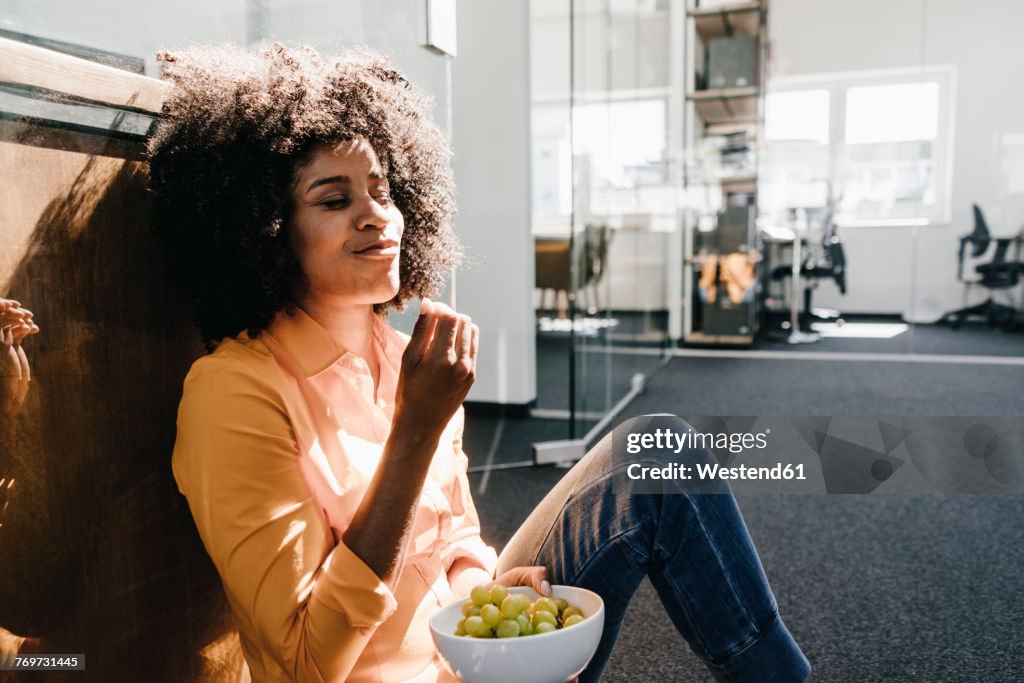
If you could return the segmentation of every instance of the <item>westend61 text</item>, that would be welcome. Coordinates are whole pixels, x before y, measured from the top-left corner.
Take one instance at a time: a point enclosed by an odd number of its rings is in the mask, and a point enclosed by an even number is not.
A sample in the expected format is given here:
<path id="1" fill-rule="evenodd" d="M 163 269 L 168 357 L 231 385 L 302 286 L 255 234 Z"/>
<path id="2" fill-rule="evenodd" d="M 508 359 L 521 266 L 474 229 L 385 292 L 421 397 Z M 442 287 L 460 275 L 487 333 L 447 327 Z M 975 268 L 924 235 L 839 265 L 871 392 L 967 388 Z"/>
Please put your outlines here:
<path id="1" fill-rule="evenodd" d="M 636 480 L 648 479 L 673 480 L 793 480 L 805 480 L 804 464 L 795 465 L 778 463 L 772 466 L 752 467 L 741 465 L 734 467 L 722 467 L 718 464 L 700 463 L 689 465 L 674 463 L 661 467 L 650 467 L 635 463 L 627 467 L 627 477 Z"/>

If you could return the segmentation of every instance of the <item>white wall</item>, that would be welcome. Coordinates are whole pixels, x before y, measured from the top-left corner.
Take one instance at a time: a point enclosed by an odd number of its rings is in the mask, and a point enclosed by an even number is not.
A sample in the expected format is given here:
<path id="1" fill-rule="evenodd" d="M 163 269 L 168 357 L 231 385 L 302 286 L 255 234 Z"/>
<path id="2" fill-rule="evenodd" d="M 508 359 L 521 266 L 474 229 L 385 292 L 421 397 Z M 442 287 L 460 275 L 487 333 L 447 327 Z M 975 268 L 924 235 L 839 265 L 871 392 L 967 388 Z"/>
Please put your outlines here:
<path id="1" fill-rule="evenodd" d="M 1014 234 L 1024 223 L 1024 192 L 1013 181 L 1023 160 L 1008 161 L 1007 138 L 1024 135 L 1024 93 L 1019 70 L 1024 64 L 1024 42 L 1019 39 L 1024 22 L 1024 1 L 1008 0 L 772 0 L 769 13 L 769 33 L 772 45 L 771 76 L 785 76 L 928 65 L 952 65 L 957 69 L 950 223 L 916 228 L 896 227 L 842 229 L 848 260 L 848 295 L 842 298 L 831 283 L 822 283 L 814 302 L 849 312 L 905 312 L 913 300 L 931 299 L 947 309 L 959 308 L 963 288 L 955 281 L 957 236 L 972 229 L 971 202 L 980 204 L 995 235 Z M 916 258 L 915 275 L 911 276 L 910 263 Z"/>
<path id="2" fill-rule="evenodd" d="M 527 3 L 496 0 L 464 0 L 458 3 L 458 57 L 452 61 L 452 122 L 455 178 L 458 189 L 459 213 L 456 226 L 471 263 L 456 274 L 457 309 L 471 316 L 481 329 L 477 380 L 467 400 L 524 405 L 536 398 L 535 338 L 532 304 L 534 273 L 531 221 L 529 98 L 529 19 Z"/>

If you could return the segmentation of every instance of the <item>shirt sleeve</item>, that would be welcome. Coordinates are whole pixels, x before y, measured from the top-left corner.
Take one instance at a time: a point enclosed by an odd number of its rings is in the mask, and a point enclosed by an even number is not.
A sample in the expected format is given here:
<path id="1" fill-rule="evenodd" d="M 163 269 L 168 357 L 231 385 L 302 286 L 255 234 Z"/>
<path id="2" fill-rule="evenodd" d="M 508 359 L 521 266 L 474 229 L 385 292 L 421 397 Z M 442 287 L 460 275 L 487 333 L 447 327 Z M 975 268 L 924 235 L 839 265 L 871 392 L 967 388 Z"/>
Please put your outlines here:
<path id="1" fill-rule="evenodd" d="M 218 571 L 238 619 L 294 681 L 344 681 L 378 626 L 398 607 L 392 592 L 360 558 L 333 536 L 320 507 L 300 472 L 297 443 L 280 389 L 269 379 L 239 363 L 208 357 L 196 363 L 186 380 L 178 415 L 178 434 L 172 461 L 175 478 L 188 503 L 205 546 Z"/>
<path id="2" fill-rule="evenodd" d="M 451 531 L 441 550 L 441 556 L 445 572 L 449 571 L 454 563 L 461 558 L 467 558 L 473 565 L 483 569 L 493 576 L 497 565 L 497 554 L 494 548 L 482 540 L 479 519 L 471 494 L 471 488 L 467 477 L 468 459 L 463 450 L 464 410 L 461 406 L 455 417 L 453 448 L 458 463 L 455 474 L 458 486 L 452 487 L 459 500 L 451 500 L 452 518 Z"/>

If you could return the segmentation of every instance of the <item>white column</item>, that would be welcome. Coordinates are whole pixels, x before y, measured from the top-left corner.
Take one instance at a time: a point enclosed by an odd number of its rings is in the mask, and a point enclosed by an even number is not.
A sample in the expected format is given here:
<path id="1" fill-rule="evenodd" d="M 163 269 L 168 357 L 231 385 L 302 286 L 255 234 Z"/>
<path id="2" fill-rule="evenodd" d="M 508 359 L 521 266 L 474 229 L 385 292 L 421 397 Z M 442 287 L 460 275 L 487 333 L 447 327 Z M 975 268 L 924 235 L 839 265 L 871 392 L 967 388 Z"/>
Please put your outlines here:
<path id="1" fill-rule="evenodd" d="M 534 267 L 531 225 L 529 59 L 529 3 L 494 0 L 462 0 L 457 6 L 458 56 L 453 60 L 451 90 L 455 180 L 457 185 L 459 211 L 456 228 L 467 251 L 467 264 L 456 275 L 457 308 L 472 317 L 481 330 L 477 380 L 467 400 L 508 404 L 526 404 L 536 399 L 536 369 L 533 300 Z"/>

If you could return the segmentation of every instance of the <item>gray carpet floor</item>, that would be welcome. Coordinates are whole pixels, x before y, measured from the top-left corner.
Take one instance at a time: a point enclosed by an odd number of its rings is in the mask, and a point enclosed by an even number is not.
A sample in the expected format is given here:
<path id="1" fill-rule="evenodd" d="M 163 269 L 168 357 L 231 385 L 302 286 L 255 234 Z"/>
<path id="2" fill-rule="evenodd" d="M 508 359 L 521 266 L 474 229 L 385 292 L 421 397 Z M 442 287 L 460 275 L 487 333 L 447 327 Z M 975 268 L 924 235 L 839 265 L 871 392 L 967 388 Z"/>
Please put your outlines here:
<path id="1" fill-rule="evenodd" d="M 764 335 L 755 342 L 755 348 L 762 349 L 794 351 L 896 353 L 936 354 L 943 355 L 1022 356 L 1024 352 L 1024 329 L 1005 330 L 999 327 L 991 327 L 983 322 L 966 322 L 958 329 L 954 330 L 945 324 L 921 324 L 908 326 L 906 331 L 888 338 L 828 337 L 813 345 L 791 345 L 774 335 Z M 886 325 L 901 324 L 899 317 L 877 317 L 858 316 L 847 321 L 847 331 L 854 331 L 859 327 L 870 327 L 874 322 Z"/>
<path id="2" fill-rule="evenodd" d="M 1024 357 L 1024 330 L 1008 331 L 969 321 L 956 331 L 945 325 L 913 325 L 902 333 L 890 338 L 852 338 L 830 337 L 809 345 L 791 345 L 780 339 L 765 335 L 756 340 L 753 349 L 788 352 L 841 353 L 868 353 L 971 356 Z M 610 341 L 603 337 L 581 338 L 577 343 L 577 410 L 603 411 L 629 389 L 631 376 L 635 373 L 649 374 L 657 368 L 658 359 L 652 356 L 604 353 L 608 349 L 627 351 L 635 347 L 651 349 L 651 344 L 628 342 L 628 335 L 622 335 L 622 339 Z M 569 404 L 569 338 L 565 335 L 537 334 L 538 406 L 544 408 L 567 409 Z M 900 324 L 899 318 L 861 318 L 848 321 L 848 329 L 880 323 L 887 325 Z M 626 314 L 619 314 L 625 328 L 637 323 Z"/>
<path id="3" fill-rule="evenodd" d="M 1024 495 L 891 495 L 835 496 L 799 494 L 744 494 L 738 500 L 787 624 L 813 664 L 815 681 L 1022 681 L 1024 672 Z M 699 415 L 859 415 L 1024 415 L 1024 367 L 781 360 L 678 358 L 657 373 L 643 393 L 620 418 L 653 412 Z M 635 596 L 605 681 L 708 681 L 712 680 L 675 632 L 649 582 L 644 582 Z M 552 466 L 498 471 L 470 476 L 486 538 L 499 549 L 565 471 Z M 473 465 L 529 459 L 531 442 L 564 437 L 564 423 L 542 420 L 505 420 L 469 415 L 466 444 Z"/>

